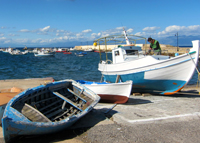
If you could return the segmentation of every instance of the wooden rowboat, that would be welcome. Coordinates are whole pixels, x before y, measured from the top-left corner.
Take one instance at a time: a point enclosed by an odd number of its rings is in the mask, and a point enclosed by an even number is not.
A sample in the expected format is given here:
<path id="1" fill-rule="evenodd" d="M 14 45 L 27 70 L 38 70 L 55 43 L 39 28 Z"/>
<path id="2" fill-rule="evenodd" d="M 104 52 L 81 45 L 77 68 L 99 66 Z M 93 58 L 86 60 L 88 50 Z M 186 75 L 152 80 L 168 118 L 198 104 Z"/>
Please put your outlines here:
<path id="1" fill-rule="evenodd" d="M 64 81 L 59 81 L 47 84 L 48 85 L 41 85 L 37 87 L 27 90 L 17 95 L 12 99 L 8 103 L 5 109 L 4 114 L 2 120 L 2 125 L 5 142 L 9 142 L 19 136 L 24 135 L 38 135 L 56 132 L 65 129 L 69 127 L 79 119 L 93 109 L 93 107 L 100 101 L 100 97 L 92 91 L 80 84 L 73 80 L 62 80 Z"/>

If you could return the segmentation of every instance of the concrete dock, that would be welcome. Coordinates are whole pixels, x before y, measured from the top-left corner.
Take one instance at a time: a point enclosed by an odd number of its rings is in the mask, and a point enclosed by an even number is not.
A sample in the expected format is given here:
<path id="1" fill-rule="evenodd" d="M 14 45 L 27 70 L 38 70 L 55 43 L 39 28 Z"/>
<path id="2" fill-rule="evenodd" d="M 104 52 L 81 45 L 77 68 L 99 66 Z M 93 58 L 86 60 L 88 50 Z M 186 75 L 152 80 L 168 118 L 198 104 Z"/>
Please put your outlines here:
<path id="1" fill-rule="evenodd" d="M 0 80 L 0 90 L 4 89 L 8 89 L 14 87 L 23 88 L 21 89 L 26 89 L 30 88 L 44 84 L 49 83 L 47 82 L 52 82 L 55 80 L 51 77 L 47 77 L 45 78 L 35 78 L 19 79 L 14 79 Z"/>
<path id="2" fill-rule="evenodd" d="M 196 84 L 191 86 L 187 86 L 180 92 L 174 95 L 169 96 L 163 95 L 156 95 L 144 94 L 144 96 L 134 96 L 132 95 L 126 104 L 116 104 L 118 105 L 103 103 L 98 103 L 94 110 L 82 118 L 69 129 L 55 134 L 49 135 L 44 135 L 32 138 L 23 138 L 16 142 L 24 143 L 29 142 L 40 142 L 47 143 L 45 142 L 64 143 L 101 143 L 114 142 L 125 143 L 129 142 L 131 143 L 138 142 L 136 143 L 146 142 L 151 143 L 160 142 L 195 143 L 200 142 L 200 119 L 199 121 L 200 113 L 200 87 L 196 87 Z M 4 143 L 2 129 L 0 129 L 0 143 Z"/>

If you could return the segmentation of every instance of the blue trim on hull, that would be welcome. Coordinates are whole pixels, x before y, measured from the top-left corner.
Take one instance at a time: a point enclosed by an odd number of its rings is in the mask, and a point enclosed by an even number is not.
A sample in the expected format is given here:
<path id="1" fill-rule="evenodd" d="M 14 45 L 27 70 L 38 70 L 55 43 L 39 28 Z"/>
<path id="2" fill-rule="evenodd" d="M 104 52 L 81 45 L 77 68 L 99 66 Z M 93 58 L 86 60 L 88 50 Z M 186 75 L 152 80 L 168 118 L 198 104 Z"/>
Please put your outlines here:
<path id="1" fill-rule="evenodd" d="M 176 80 L 148 80 L 144 79 L 144 72 L 139 72 L 141 73 L 128 74 L 124 75 L 120 75 L 120 81 L 123 82 L 127 81 L 128 80 L 132 80 L 133 82 L 132 88 L 132 92 L 137 92 L 146 93 L 144 92 L 153 93 L 157 93 L 162 94 L 175 92 L 176 91 L 182 87 L 186 84 L 186 81 Z M 104 80 L 108 82 L 114 83 L 116 81 L 117 75 L 104 75 Z"/>

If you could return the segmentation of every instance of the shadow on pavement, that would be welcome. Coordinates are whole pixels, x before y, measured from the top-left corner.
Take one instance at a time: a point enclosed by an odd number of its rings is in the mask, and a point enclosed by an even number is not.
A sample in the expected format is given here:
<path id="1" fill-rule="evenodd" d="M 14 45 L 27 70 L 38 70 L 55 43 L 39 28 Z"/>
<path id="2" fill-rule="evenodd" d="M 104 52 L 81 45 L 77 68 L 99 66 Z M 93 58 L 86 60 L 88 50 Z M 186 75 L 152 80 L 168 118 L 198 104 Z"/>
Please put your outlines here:
<path id="1" fill-rule="evenodd" d="M 51 134 L 48 134 L 36 136 L 27 136 L 19 137 L 16 141 L 15 139 L 15 143 L 37 143 L 44 143 L 57 142 L 65 140 L 70 140 L 82 134 L 83 134 L 92 127 L 99 123 L 100 122 L 107 119 L 106 114 L 105 116 L 104 111 L 109 110 L 106 108 L 102 108 L 104 109 L 94 109 L 91 111 L 86 115 L 80 119 L 74 124 L 69 128 L 65 130 Z M 111 113 L 114 114 L 114 111 L 110 111 L 109 114 Z"/>
<path id="2" fill-rule="evenodd" d="M 200 98 L 200 95 L 198 91 L 196 90 L 189 90 L 185 91 L 181 91 L 176 93 L 172 95 L 164 95 L 162 96 L 176 97 L 180 97 L 178 98 L 183 97 L 186 98 L 184 97 L 191 98 Z"/>
<path id="3" fill-rule="evenodd" d="M 144 104 L 153 103 L 149 100 L 147 100 L 136 98 L 129 98 L 129 100 L 127 101 L 128 102 L 123 105 L 131 105 Z"/>

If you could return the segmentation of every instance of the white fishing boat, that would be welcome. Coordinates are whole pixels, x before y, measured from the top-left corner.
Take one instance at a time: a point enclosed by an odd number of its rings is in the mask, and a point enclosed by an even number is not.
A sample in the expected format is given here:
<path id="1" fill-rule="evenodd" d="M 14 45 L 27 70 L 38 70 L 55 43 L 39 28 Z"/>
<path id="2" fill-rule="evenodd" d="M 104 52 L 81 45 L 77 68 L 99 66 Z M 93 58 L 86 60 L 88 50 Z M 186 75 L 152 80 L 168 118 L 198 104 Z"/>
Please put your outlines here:
<path id="1" fill-rule="evenodd" d="M 46 50 L 43 50 L 39 51 L 36 53 L 33 54 L 37 57 L 42 57 L 51 56 L 55 56 L 55 54 L 56 53 L 52 52 Z"/>
<path id="2" fill-rule="evenodd" d="M 8 47 L 10 48 L 6 48 L 1 51 L 4 53 L 10 53 L 12 50 L 12 48 Z"/>
<path id="3" fill-rule="evenodd" d="M 31 51 L 28 52 L 30 53 L 38 53 L 39 49 L 40 48 L 35 48 Z"/>
<path id="4" fill-rule="evenodd" d="M 23 54 L 20 50 L 16 49 L 9 52 L 11 55 L 23 55 Z"/>
<path id="5" fill-rule="evenodd" d="M 195 71 L 199 56 L 199 40 L 195 40 L 197 41 L 192 41 L 193 46 L 188 53 L 174 57 L 165 56 L 161 55 L 147 55 L 142 51 L 140 47 L 135 46 L 131 43 L 117 47 L 112 50 L 112 60 L 106 59 L 101 61 L 98 66 L 98 70 L 102 73 L 105 81 L 113 83 L 116 81 L 117 76 L 120 76 L 120 82 L 124 82 L 128 80 L 133 80 L 133 86 L 132 91 L 135 92 L 146 93 L 144 92 L 152 93 L 156 93 L 160 94 L 169 95 L 173 94 L 181 90 L 189 81 L 193 75 L 194 71 Z M 107 40 L 101 43 L 107 43 L 111 38 L 114 39 L 112 36 L 108 36 L 95 40 L 99 44 L 104 39 Z"/>
<path id="6" fill-rule="evenodd" d="M 91 52 L 95 51 L 91 48 L 87 48 L 89 49 L 86 49 L 83 51 L 87 52 Z"/>
<path id="7" fill-rule="evenodd" d="M 67 48 L 59 48 L 54 52 L 59 52 L 57 53 L 62 52 L 69 52 L 69 49 Z"/>
<path id="8" fill-rule="evenodd" d="M 20 52 L 24 55 L 29 53 L 29 51 L 27 50 Z"/>
<path id="9" fill-rule="evenodd" d="M 72 51 L 76 50 L 75 49 L 71 47 L 69 50 Z"/>
<path id="10" fill-rule="evenodd" d="M 132 81 L 129 81 L 120 83 L 116 83 L 98 82 L 94 82 L 82 80 L 75 80 L 78 82 L 82 84 L 86 87 L 88 88 L 97 94 L 101 97 L 100 102 L 113 103 L 122 104 L 127 102 L 130 96 L 132 87 Z"/>

